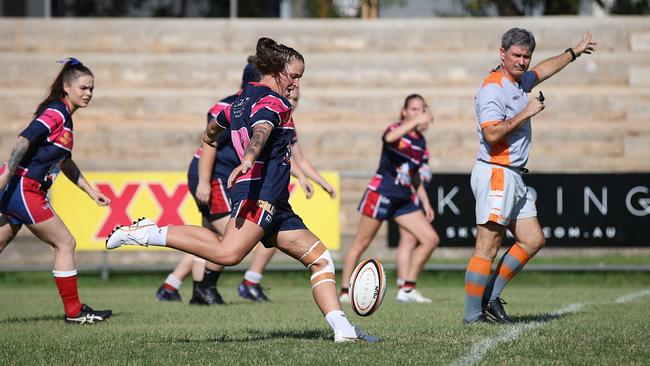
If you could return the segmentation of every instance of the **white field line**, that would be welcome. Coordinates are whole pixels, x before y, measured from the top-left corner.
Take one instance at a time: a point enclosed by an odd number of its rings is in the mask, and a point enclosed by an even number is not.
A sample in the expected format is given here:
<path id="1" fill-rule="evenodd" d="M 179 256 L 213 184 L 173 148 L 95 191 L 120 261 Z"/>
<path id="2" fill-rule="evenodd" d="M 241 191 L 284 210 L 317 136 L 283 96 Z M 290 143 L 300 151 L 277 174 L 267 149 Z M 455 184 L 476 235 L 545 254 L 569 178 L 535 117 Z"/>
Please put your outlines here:
<path id="1" fill-rule="evenodd" d="M 650 289 L 646 289 L 635 293 L 624 295 L 616 299 L 615 302 L 617 304 L 622 304 L 636 300 L 638 298 L 645 296 L 650 295 Z"/>
<path id="2" fill-rule="evenodd" d="M 531 330 L 541 327 L 548 323 L 536 321 L 519 325 L 515 325 L 500 331 L 493 337 L 475 343 L 469 353 L 452 363 L 451 366 L 462 366 L 473 365 L 482 360 L 487 353 L 501 344 L 507 342 L 515 341 L 523 334 Z M 613 302 L 617 304 L 621 304 L 633 301 L 644 296 L 650 295 L 650 289 L 646 289 L 641 291 L 621 296 Z M 561 315 L 578 312 L 588 304 L 582 303 L 574 303 L 550 313 L 550 315 Z"/>
<path id="3" fill-rule="evenodd" d="M 469 353 L 452 363 L 452 366 L 460 366 L 473 365 L 480 361 L 490 351 L 502 343 L 514 341 L 519 338 L 520 335 L 529 331 L 543 326 L 547 322 L 540 322 L 536 321 L 534 322 L 526 323 L 509 327 L 500 331 L 492 338 L 485 339 L 474 344 Z M 585 304 L 575 303 L 550 313 L 550 315 L 561 315 L 576 312 L 585 306 Z"/>

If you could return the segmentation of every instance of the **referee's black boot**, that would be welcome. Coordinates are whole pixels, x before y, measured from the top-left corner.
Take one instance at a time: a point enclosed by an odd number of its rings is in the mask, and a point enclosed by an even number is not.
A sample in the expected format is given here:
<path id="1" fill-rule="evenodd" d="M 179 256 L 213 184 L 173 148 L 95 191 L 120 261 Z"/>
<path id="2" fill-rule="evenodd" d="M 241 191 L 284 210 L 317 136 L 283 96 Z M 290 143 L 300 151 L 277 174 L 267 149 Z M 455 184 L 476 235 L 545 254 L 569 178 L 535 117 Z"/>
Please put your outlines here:
<path id="1" fill-rule="evenodd" d="M 463 324 L 492 324 L 492 323 L 484 314 L 480 314 L 478 318 L 475 319 L 470 321 L 463 319 Z"/>
<path id="2" fill-rule="evenodd" d="M 488 301 L 485 307 L 485 313 L 492 319 L 496 322 L 502 324 L 513 324 L 514 322 L 506 313 L 503 305 L 508 303 L 498 297 L 493 300 Z"/>

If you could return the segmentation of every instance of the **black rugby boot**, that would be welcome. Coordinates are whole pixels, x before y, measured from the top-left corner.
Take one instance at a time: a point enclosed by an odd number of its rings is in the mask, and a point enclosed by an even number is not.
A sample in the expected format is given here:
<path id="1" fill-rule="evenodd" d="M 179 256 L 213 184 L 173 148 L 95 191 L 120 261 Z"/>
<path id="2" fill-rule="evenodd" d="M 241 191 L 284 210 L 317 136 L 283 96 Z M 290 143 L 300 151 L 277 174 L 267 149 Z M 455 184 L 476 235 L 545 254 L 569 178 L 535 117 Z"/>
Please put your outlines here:
<path id="1" fill-rule="evenodd" d="M 199 282 L 194 282 L 193 295 L 189 303 L 192 305 L 218 305 L 225 304 L 222 297 L 215 286 L 201 287 Z"/>
<path id="2" fill-rule="evenodd" d="M 502 324 L 513 324 L 514 322 L 506 313 L 503 305 L 507 303 L 501 298 L 497 297 L 496 299 L 488 301 L 484 309 L 488 316 L 496 322 Z"/>

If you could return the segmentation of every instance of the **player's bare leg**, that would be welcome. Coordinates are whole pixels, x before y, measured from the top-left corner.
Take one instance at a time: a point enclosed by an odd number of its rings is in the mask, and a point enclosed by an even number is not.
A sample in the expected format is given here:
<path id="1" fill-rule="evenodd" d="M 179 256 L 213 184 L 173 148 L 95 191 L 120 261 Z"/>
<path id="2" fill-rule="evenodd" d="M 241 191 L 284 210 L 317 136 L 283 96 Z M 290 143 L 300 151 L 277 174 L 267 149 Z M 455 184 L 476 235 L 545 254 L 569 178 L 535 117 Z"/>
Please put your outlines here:
<path id="1" fill-rule="evenodd" d="M 197 305 L 217 305 L 225 303 L 217 288 L 217 282 L 225 266 L 208 262 L 204 259 L 199 257 L 194 257 L 192 269 L 193 277 L 193 289 L 190 304 Z M 213 231 L 219 235 L 223 235 L 229 216 L 225 216 L 216 220 L 210 221 L 203 219 L 203 226 Z"/>
<path id="2" fill-rule="evenodd" d="M 411 266 L 411 260 L 414 250 L 417 245 L 417 238 L 404 228 L 399 227 L 399 240 L 396 252 L 397 282 L 398 289 L 404 285 L 404 279 L 408 276 L 408 271 Z"/>
<path id="3" fill-rule="evenodd" d="M 416 283 L 424 266 L 439 243 L 439 237 L 421 210 L 417 210 L 408 214 L 397 216 L 395 220 L 398 224 L 416 237 L 418 244 L 415 248 L 412 253 L 410 266 L 408 268 L 404 286 L 399 290 L 397 300 L 405 302 L 431 302 L 431 300 L 422 296 L 416 288 Z"/>
<path id="4" fill-rule="evenodd" d="M 51 246 L 54 250 L 54 258 L 53 269 L 56 271 L 70 271 L 75 270 L 75 263 L 74 252 L 76 245 L 76 241 L 68 229 L 58 216 L 53 217 L 41 223 L 26 225 L 29 230 L 38 238 Z"/>
<path id="5" fill-rule="evenodd" d="M 354 240 L 345 255 L 342 276 L 342 289 L 348 290 L 349 286 L 349 280 L 358 262 L 360 257 L 370 244 L 374 238 L 382 223 L 382 221 L 363 215 L 361 215 L 356 236 Z"/>
<path id="6" fill-rule="evenodd" d="M 181 301 L 182 299 L 179 291 L 182 285 L 183 280 L 193 271 L 194 264 L 194 260 L 196 257 L 190 254 L 184 254 L 176 265 L 171 273 L 167 275 L 163 283 L 159 287 L 156 292 L 156 299 L 161 302 L 176 301 Z"/>
<path id="7" fill-rule="evenodd" d="M 267 248 L 260 244 L 253 250 L 253 259 L 249 268 L 245 273 L 242 281 L 238 286 L 238 294 L 243 298 L 253 301 L 269 301 L 260 284 L 266 267 L 275 253 L 276 248 Z"/>
<path id="8" fill-rule="evenodd" d="M 18 224 L 19 225 L 10 224 L 6 217 L 0 213 L 0 253 L 5 249 L 7 245 L 11 242 L 19 230 L 21 229 L 22 225 Z"/>
<path id="9" fill-rule="evenodd" d="M 312 295 L 317 305 L 334 332 L 336 342 L 360 339 L 370 341 L 378 341 L 375 337 L 368 336 L 350 324 L 341 308 L 337 294 L 336 289 L 334 264 L 330 252 L 311 231 L 302 229 L 298 230 L 282 231 L 275 235 L 275 242 L 278 249 L 290 256 L 298 260 L 309 269 L 311 275 Z"/>
<path id="10" fill-rule="evenodd" d="M 237 265 L 253 248 L 264 235 L 263 229 L 259 226 L 249 221 L 242 219 L 230 219 L 226 226 L 224 238 L 220 239 L 213 231 L 201 227 L 184 225 L 178 226 L 169 226 L 166 238 L 166 246 L 196 255 L 216 264 L 227 266 Z"/>
<path id="11" fill-rule="evenodd" d="M 65 315 L 65 321 L 69 323 L 76 323 L 80 324 L 97 322 L 102 321 L 112 315 L 112 310 L 94 310 L 90 307 L 80 302 L 77 287 L 77 271 L 75 265 L 74 253 L 76 245 L 76 241 L 68 229 L 57 215 L 41 223 L 25 225 L 38 238 L 51 246 L 54 250 L 54 255 L 53 272 L 58 290 L 64 306 Z"/>

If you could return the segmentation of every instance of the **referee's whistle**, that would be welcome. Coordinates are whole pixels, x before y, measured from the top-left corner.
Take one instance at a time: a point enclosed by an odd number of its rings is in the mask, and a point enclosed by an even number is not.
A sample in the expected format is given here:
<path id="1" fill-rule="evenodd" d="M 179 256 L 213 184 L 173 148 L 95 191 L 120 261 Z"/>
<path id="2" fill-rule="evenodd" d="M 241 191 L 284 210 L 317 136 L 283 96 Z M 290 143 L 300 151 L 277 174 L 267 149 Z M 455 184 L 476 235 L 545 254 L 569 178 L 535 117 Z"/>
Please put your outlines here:
<path id="1" fill-rule="evenodd" d="M 545 98 L 542 92 L 543 91 L 539 91 L 539 95 L 538 99 L 540 102 L 544 102 Z"/>

